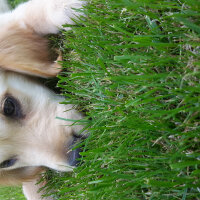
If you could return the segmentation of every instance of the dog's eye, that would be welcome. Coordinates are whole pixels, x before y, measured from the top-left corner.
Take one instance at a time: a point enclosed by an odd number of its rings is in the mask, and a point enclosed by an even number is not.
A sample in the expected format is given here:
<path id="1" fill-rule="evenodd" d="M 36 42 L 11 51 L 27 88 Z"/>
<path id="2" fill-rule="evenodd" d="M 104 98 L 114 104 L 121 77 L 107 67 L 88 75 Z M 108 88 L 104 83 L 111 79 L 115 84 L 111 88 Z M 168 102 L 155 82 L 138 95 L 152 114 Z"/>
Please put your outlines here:
<path id="1" fill-rule="evenodd" d="M 15 118 L 20 118 L 22 117 L 21 108 L 21 107 L 18 101 L 13 97 L 8 97 L 4 100 L 3 107 L 3 114 L 8 117 Z"/>
<path id="2" fill-rule="evenodd" d="M 6 160 L 1 163 L 0 164 L 0 168 L 7 168 L 12 166 L 16 163 L 17 159 L 15 158 L 7 160 Z"/>

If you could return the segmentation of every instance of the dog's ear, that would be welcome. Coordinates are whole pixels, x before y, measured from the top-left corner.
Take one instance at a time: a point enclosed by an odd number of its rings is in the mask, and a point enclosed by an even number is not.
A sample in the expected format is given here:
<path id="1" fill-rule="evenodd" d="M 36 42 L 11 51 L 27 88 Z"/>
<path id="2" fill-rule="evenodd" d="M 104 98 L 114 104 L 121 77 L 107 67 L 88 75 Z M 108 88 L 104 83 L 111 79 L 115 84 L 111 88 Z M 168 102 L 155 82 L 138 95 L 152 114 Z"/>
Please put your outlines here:
<path id="1" fill-rule="evenodd" d="M 10 170 L 1 171 L 0 174 L 0 184 L 3 185 L 18 185 L 24 182 L 30 181 L 36 179 L 39 175 L 45 171 L 45 169 L 41 167 L 24 167 L 22 168 L 21 168 Z"/>
<path id="2" fill-rule="evenodd" d="M 52 61 L 49 51 L 48 44 L 48 40 L 36 34 L 33 30 L 26 28 L 21 28 L 15 25 L 9 25 L 9 26 L 1 28 L 0 39 L 0 67 L 10 71 L 14 71 L 31 75 L 43 77 L 53 77 L 57 75 L 61 70 L 61 66 L 56 62 L 61 58 L 59 57 L 57 61 Z"/>

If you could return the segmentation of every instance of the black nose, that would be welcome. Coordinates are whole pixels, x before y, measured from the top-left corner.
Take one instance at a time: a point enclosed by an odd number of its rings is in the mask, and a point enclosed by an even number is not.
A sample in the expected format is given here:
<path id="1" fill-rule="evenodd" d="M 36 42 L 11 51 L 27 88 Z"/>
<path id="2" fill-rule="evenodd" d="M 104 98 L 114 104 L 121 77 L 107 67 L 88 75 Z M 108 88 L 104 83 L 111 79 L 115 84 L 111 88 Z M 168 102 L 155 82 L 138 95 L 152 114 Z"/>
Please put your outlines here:
<path id="1" fill-rule="evenodd" d="M 71 140 L 71 144 L 68 149 L 71 149 L 68 152 L 68 162 L 70 166 L 78 166 L 80 162 L 79 158 L 81 157 L 80 152 L 82 152 L 82 149 L 79 147 L 76 148 L 77 145 L 80 144 L 81 141 L 80 138 L 73 137 L 72 142 Z"/>

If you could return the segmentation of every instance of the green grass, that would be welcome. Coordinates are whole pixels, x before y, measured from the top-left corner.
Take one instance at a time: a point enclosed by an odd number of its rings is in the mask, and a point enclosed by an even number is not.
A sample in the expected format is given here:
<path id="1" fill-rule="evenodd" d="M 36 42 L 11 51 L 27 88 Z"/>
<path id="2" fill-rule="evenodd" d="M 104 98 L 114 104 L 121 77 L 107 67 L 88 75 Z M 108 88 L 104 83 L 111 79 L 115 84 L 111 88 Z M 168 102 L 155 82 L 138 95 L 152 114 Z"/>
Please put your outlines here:
<path id="1" fill-rule="evenodd" d="M 91 135 L 86 142 L 86 152 L 82 153 L 84 157 L 82 166 L 78 167 L 72 177 L 64 177 L 56 179 L 59 199 L 171 199 L 199 199 L 199 163 L 199 130 L 199 94 L 200 90 L 199 79 L 199 64 L 200 25 L 199 20 L 200 2 L 191 0 L 182 2 L 176 1 L 120 0 L 116 1 L 94 0 L 86 8 L 86 19 L 82 20 L 81 24 L 74 27 L 71 32 L 65 32 L 66 61 L 62 63 L 65 69 L 60 77 L 59 86 L 63 89 L 63 93 L 66 97 L 66 102 L 78 104 L 85 111 L 87 116 L 91 118 L 89 131 Z"/>
<path id="2" fill-rule="evenodd" d="M 24 196 L 21 191 L 21 188 L 19 187 L 0 187 L 0 200 L 25 200 Z"/>
<path id="3" fill-rule="evenodd" d="M 15 7 L 19 4 L 26 1 L 27 0 L 7 0 L 11 6 L 12 7 L 14 8 Z"/>
<path id="4" fill-rule="evenodd" d="M 101 0 L 93 0 L 87 6 L 85 10 L 87 16 L 68 32 L 63 32 L 63 39 L 64 45 L 62 49 L 64 57 L 63 66 L 64 70 L 59 77 L 58 85 L 66 97 L 66 103 L 72 103 L 77 105 L 79 109 L 85 112 L 89 123 L 90 136 L 86 141 L 81 164 L 72 175 L 49 172 L 52 177 L 47 186 L 49 190 L 54 189 L 54 197 L 59 200 L 70 199 L 102 199 L 117 200 L 142 199 L 155 200 L 159 199 L 180 200 L 198 200 L 200 195 L 200 156 L 199 152 L 200 140 L 199 134 L 200 130 L 200 117 L 199 113 L 200 103 L 200 75 L 199 69 L 200 47 L 200 2 L 195 0 L 185 0 L 181 1 L 171 0 L 117 0 L 113 1 Z"/>

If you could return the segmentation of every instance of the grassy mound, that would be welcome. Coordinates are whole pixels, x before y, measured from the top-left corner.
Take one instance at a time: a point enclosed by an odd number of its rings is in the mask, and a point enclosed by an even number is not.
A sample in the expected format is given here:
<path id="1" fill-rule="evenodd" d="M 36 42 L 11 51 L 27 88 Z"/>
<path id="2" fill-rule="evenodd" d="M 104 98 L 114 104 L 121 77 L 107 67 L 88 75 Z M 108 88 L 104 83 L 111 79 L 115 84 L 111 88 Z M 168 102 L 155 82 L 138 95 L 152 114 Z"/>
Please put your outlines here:
<path id="1" fill-rule="evenodd" d="M 65 70 L 59 78 L 59 87 L 61 87 L 66 98 L 66 103 L 72 103 L 80 106 L 90 119 L 89 126 L 90 136 L 86 142 L 85 147 L 88 151 L 83 152 L 83 164 L 77 168 L 72 176 L 68 177 L 62 175 L 55 178 L 49 186 L 59 191 L 57 199 L 175 199 L 197 199 L 200 191 L 200 184 L 199 179 L 200 171 L 199 167 L 200 161 L 199 147 L 200 143 L 199 134 L 199 104 L 200 100 L 199 96 L 200 90 L 199 80 L 200 30 L 200 2 L 193 0 L 176 1 L 144 0 L 119 0 L 115 1 L 99 0 L 93 0 L 86 8 L 86 18 L 81 20 L 81 24 L 73 27 L 71 32 L 65 32 L 65 62 L 62 63 Z"/>

